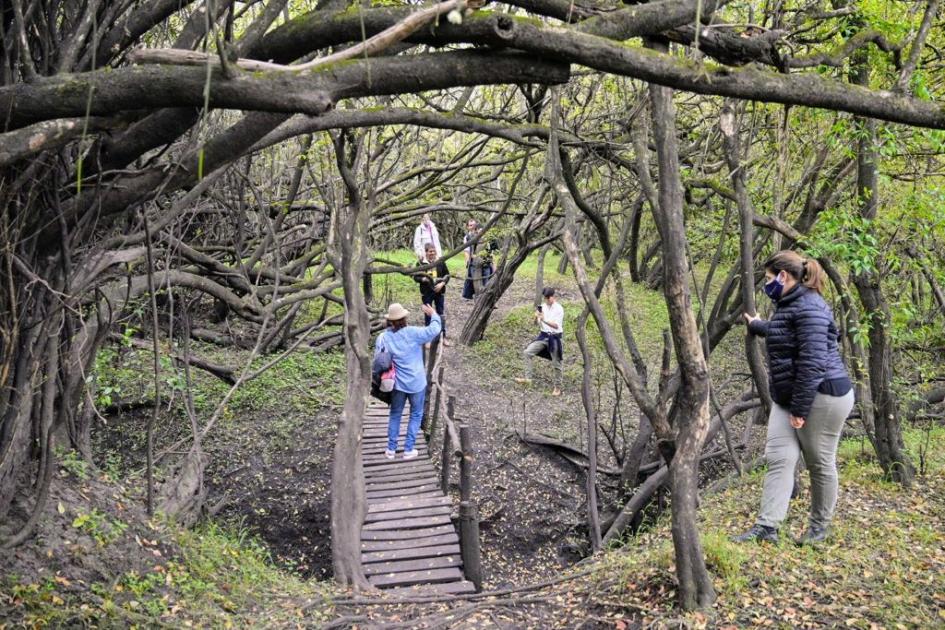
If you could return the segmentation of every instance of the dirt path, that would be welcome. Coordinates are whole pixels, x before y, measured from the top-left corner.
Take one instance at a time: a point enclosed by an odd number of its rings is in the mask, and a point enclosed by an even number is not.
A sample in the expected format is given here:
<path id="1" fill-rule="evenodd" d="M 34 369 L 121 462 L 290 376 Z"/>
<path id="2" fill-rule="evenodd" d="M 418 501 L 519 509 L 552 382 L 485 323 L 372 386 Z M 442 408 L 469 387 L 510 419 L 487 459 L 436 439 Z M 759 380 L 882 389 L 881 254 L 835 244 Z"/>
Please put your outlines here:
<path id="1" fill-rule="evenodd" d="M 565 385 L 562 397 L 550 397 L 551 385 L 548 363 L 540 360 L 536 366 L 536 383 L 526 388 L 509 379 L 508 373 L 521 373 L 521 364 L 508 369 L 508 352 L 484 355 L 482 349 L 464 347 L 455 341 L 472 305 L 460 298 L 460 282 L 448 294 L 447 310 L 449 333 L 454 342 L 446 351 L 446 380 L 449 391 L 456 396 L 457 416 L 470 423 L 474 435 L 476 493 L 480 507 L 485 587 L 500 588 L 554 575 L 557 570 L 581 558 L 587 537 L 584 521 L 584 475 L 556 455 L 528 447 L 519 440 L 515 431 L 560 435 L 564 429 L 571 433 L 584 419 L 578 384 L 573 375 L 576 349 L 572 343 L 565 351 Z M 491 319 L 485 342 L 493 341 L 490 336 L 501 335 L 500 325 L 511 309 L 532 303 L 533 283 L 518 280 L 501 299 Z M 520 351 L 531 338 L 527 336 L 500 340 L 503 347 L 514 346 L 516 358 L 521 362 Z M 559 293 L 564 302 L 576 298 L 575 290 L 566 287 Z M 503 369 L 496 369 L 499 360 Z"/>

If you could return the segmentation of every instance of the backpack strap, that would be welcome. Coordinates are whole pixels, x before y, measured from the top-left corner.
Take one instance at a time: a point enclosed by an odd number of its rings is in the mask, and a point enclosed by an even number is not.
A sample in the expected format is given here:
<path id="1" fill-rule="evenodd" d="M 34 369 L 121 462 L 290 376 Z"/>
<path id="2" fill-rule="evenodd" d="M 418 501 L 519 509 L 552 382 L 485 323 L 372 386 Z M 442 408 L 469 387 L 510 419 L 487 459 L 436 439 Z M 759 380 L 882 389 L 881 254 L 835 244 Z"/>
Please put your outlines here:
<path id="1" fill-rule="evenodd" d="M 376 345 L 379 346 L 381 351 L 388 351 L 386 347 L 386 340 L 385 336 L 387 331 L 383 331 L 377 338 Z"/>

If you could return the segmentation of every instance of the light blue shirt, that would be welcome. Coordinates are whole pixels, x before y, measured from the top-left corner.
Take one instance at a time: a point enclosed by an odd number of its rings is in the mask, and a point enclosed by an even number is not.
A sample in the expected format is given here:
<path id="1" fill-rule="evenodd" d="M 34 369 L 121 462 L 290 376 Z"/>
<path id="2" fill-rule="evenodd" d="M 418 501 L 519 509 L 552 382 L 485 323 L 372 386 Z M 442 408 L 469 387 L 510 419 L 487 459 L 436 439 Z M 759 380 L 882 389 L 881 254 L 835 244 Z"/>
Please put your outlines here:
<path id="1" fill-rule="evenodd" d="M 392 357 L 396 370 L 394 389 L 408 393 L 416 393 L 425 389 L 427 384 L 426 373 L 423 358 L 423 345 L 430 342 L 440 334 L 442 326 L 439 314 L 433 314 L 429 325 L 425 327 L 409 326 L 395 332 L 389 329 L 384 332 L 375 347 L 375 356 L 381 346 L 386 347 Z"/>

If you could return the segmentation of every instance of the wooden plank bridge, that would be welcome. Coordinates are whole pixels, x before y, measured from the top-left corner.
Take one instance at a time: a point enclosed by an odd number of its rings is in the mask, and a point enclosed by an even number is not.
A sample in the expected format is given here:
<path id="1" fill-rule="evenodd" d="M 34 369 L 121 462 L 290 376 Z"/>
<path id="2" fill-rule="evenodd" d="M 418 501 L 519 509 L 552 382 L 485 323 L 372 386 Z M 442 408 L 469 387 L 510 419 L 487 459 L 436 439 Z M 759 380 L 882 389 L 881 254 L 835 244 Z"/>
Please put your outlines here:
<path id="1" fill-rule="evenodd" d="M 363 419 L 362 448 L 368 510 L 361 534 L 361 560 L 370 583 L 376 587 L 394 592 L 420 591 L 426 594 L 465 594 L 475 592 L 480 585 L 478 518 L 475 504 L 471 502 L 470 458 L 463 458 L 458 434 L 449 416 L 444 421 L 443 469 L 438 477 L 432 463 L 424 431 L 418 431 L 416 446 L 420 456 L 404 461 L 401 449 L 394 460 L 387 459 L 384 453 L 387 443 L 388 407 L 373 400 Z M 451 517 L 453 500 L 448 496 L 450 462 L 458 455 L 461 467 L 461 494 L 459 535 Z M 398 442 L 402 449 L 408 418 L 405 412 Z M 464 425 L 463 430 L 468 439 L 468 431 Z"/>

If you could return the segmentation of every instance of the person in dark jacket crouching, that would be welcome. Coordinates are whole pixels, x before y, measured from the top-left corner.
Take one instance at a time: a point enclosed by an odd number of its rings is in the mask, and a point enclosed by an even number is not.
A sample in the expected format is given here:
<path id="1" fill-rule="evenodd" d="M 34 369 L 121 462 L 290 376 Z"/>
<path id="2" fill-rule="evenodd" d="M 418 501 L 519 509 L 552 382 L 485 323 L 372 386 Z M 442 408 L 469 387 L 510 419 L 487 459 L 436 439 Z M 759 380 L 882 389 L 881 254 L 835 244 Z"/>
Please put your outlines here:
<path id="1" fill-rule="evenodd" d="M 794 470 L 801 452 L 810 473 L 812 502 L 807 532 L 796 542 L 800 544 L 820 542 L 826 538 L 838 496 L 836 453 L 843 425 L 854 404 L 852 385 L 840 355 L 838 330 L 831 310 L 822 296 L 825 274 L 817 260 L 804 258 L 794 251 L 784 250 L 772 255 L 764 264 L 766 281 L 764 292 L 775 302 L 775 310 L 770 320 L 763 320 L 752 314 L 744 313 L 750 332 L 765 337 L 772 401 L 765 452 L 768 468 L 764 482 L 760 513 L 755 524 L 748 532 L 733 538 L 736 542 L 761 541 L 777 542 L 779 525 L 786 516 L 794 482 Z"/>

